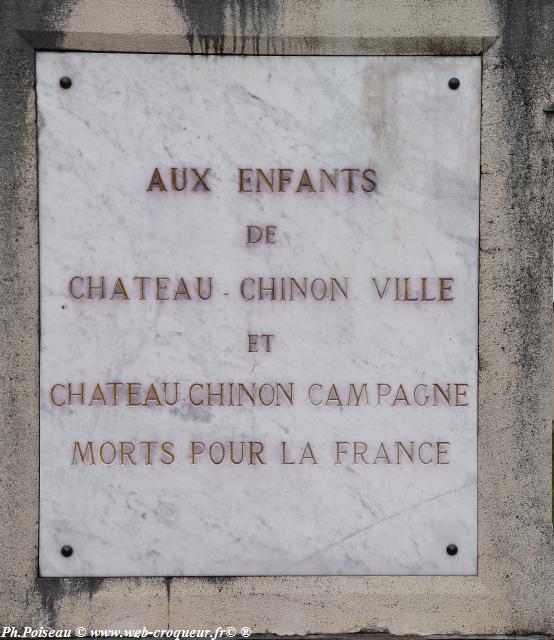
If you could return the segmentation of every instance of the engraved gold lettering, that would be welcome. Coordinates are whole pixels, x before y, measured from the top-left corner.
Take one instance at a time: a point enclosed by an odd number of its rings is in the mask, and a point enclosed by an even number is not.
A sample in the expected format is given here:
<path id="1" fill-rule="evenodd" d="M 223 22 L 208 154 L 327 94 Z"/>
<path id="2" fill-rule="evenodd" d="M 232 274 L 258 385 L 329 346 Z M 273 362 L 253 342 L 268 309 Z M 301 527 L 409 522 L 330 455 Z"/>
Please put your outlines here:
<path id="1" fill-rule="evenodd" d="M 442 396 L 446 400 L 447 404 L 450 404 L 450 384 L 446 384 L 446 393 L 443 389 L 438 383 L 433 384 L 434 402 L 434 406 L 437 406 L 439 396 Z"/>
<path id="2" fill-rule="evenodd" d="M 132 456 L 135 450 L 135 445 L 131 442 L 127 442 L 123 441 L 119 443 L 120 445 L 120 458 L 119 465 L 125 465 L 125 459 L 127 458 L 131 464 L 136 465 L 136 463 Z"/>
<path id="3" fill-rule="evenodd" d="M 76 299 L 82 299 L 84 296 L 83 292 L 81 291 L 80 295 L 77 295 L 74 290 L 74 283 L 79 280 L 82 284 L 84 280 L 79 276 L 75 276 L 70 279 L 68 287 L 70 296 Z"/>
<path id="4" fill-rule="evenodd" d="M 245 286 L 247 282 L 251 283 L 252 286 L 254 283 L 254 279 L 252 278 L 246 278 L 241 281 L 240 289 L 241 295 L 244 300 L 249 301 L 254 300 L 254 296 L 253 292 L 251 296 L 247 296 L 245 292 Z"/>
<path id="5" fill-rule="evenodd" d="M 331 185 L 333 191 L 337 192 L 337 182 L 339 171 L 338 169 L 334 169 L 332 178 L 329 172 L 324 169 L 320 169 L 320 192 L 325 192 L 325 182 Z"/>
<path id="6" fill-rule="evenodd" d="M 105 299 L 105 280 L 104 276 L 100 276 L 100 285 L 92 285 L 93 280 L 92 276 L 88 276 L 87 280 L 88 282 L 88 299 L 93 299 L 95 290 L 100 292 L 99 299 Z"/>
<path id="7" fill-rule="evenodd" d="M 258 168 L 256 171 L 256 192 L 260 192 L 261 188 L 260 177 L 265 184 L 266 184 L 269 189 L 269 191 L 273 192 L 274 173 L 274 169 L 270 169 L 270 178 L 265 174 L 263 170 Z"/>
<path id="8" fill-rule="evenodd" d="M 80 402 L 78 403 L 82 405 L 84 404 L 84 384 L 80 382 L 79 388 L 81 389 L 77 392 L 73 392 L 72 389 L 73 388 L 71 382 L 68 385 L 68 404 L 71 405 L 72 403 L 72 398 L 75 397 L 79 398 Z"/>
<path id="9" fill-rule="evenodd" d="M 129 300 L 127 293 L 121 278 L 117 278 L 113 290 L 111 298 L 113 300 L 115 296 L 122 296 L 122 300 Z"/>
<path id="10" fill-rule="evenodd" d="M 439 280 L 439 301 L 450 301 L 454 300 L 454 297 L 447 297 L 448 294 L 451 293 L 452 285 L 454 278 L 448 277 L 440 277 Z"/>
<path id="11" fill-rule="evenodd" d="M 173 443 L 169 442 L 162 442 L 161 447 L 162 456 L 161 459 L 162 464 L 168 465 L 171 464 L 175 461 L 175 456 L 172 452 L 173 447 Z"/>
<path id="12" fill-rule="evenodd" d="M 363 191 L 367 193 L 371 193 L 375 190 L 376 186 L 376 172 L 371 169 L 365 169 L 362 174 L 362 180 L 367 184 L 362 184 Z"/>
<path id="13" fill-rule="evenodd" d="M 407 450 L 403 443 L 399 442 L 395 442 L 396 451 L 397 457 L 397 464 L 401 464 L 400 454 L 401 450 L 408 459 L 412 464 L 414 460 L 414 442 L 410 442 L 410 451 Z"/>
<path id="14" fill-rule="evenodd" d="M 145 300 L 145 285 L 146 281 L 150 281 L 151 279 L 150 277 L 138 276 L 137 276 L 132 279 L 134 280 L 138 280 L 140 284 L 140 295 L 139 299 L 141 300 Z"/>
<path id="15" fill-rule="evenodd" d="M 184 278 L 180 278 L 177 289 L 174 295 L 173 299 L 176 300 L 180 297 L 182 297 L 186 300 L 190 300 L 191 298 Z"/>
<path id="16" fill-rule="evenodd" d="M 437 447 L 437 464 L 449 464 L 449 460 L 441 460 L 441 456 L 445 456 L 448 455 L 448 447 L 450 443 L 448 442 L 438 442 L 436 443 Z M 441 447 L 444 445 L 444 449 Z"/>
<path id="17" fill-rule="evenodd" d="M 419 299 L 418 296 L 412 297 L 410 297 L 409 284 L 410 286 L 410 278 L 404 278 L 404 301 L 416 301 Z"/>
<path id="18" fill-rule="evenodd" d="M 419 384 L 415 386 L 414 391 L 414 399 L 415 403 L 419 406 L 424 406 L 428 404 L 430 397 L 430 395 L 426 394 L 423 398 L 423 402 L 420 402 L 422 396 L 418 396 L 418 391 L 421 387 L 422 388 L 424 389 L 424 393 L 426 393 L 427 389 L 427 385 L 423 384 Z"/>
<path id="19" fill-rule="evenodd" d="M 360 171 L 359 169 L 353 168 L 347 168 L 340 171 L 345 172 L 346 172 L 348 177 L 347 180 L 347 192 L 351 193 L 354 192 L 353 185 L 353 174 L 355 173 L 359 173 Z"/>
<path id="20" fill-rule="evenodd" d="M 231 441 L 230 440 L 229 445 L 230 460 L 232 464 L 239 464 L 243 462 L 244 458 L 244 448 L 245 444 L 242 440 L 240 443 L 240 457 L 239 459 L 235 459 L 234 452 L 234 445 L 237 444 Z"/>
<path id="21" fill-rule="evenodd" d="M 248 175 L 247 172 L 252 173 L 252 168 L 239 168 L 239 193 L 248 192 L 246 193 L 253 192 L 251 188 L 249 189 L 245 188 L 246 186 L 251 187 L 251 175 Z"/>
<path id="22" fill-rule="evenodd" d="M 108 387 L 112 386 L 112 404 L 117 406 L 118 402 L 118 388 L 124 386 L 124 382 L 110 382 L 106 383 L 107 388 Z"/>
<path id="23" fill-rule="evenodd" d="M 65 385 L 58 383 L 59 384 L 55 384 L 51 387 L 50 394 L 51 402 L 56 406 L 63 406 L 66 404 L 65 400 L 64 400 L 60 402 L 56 402 L 54 395 L 55 390 L 57 387 L 61 387 L 64 391 L 65 389 Z"/>
<path id="24" fill-rule="evenodd" d="M 250 454 L 249 465 L 253 465 L 257 462 L 264 465 L 267 463 L 263 460 L 262 456 L 264 452 L 264 445 L 260 442 L 254 441 L 250 443 Z"/>
<path id="25" fill-rule="evenodd" d="M 335 464 L 342 464 L 342 462 L 339 456 L 346 455 L 347 451 L 343 446 L 343 445 L 347 445 L 350 443 L 346 442 L 337 441 L 335 444 L 336 444 L 336 453 Z"/>
<path id="26" fill-rule="evenodd" d="M 191 442 L 191 448 L 192 464 L 196 464 L 196 457 L 204 454 L 205 450 L 205 445 L 201 442 L 200 442 L 195 441 Z"/>
<path id="27" fill-rule="evenodd" d="M 312 447 L 309 442 L 307 442 L 304 448 L 299 464 L 302 465 L 304 462 L 304 460 L 311 460 L 313 465 L 314 464 L 319 464 L 317 461 L 312 449 Z"/>
<path id="28" fill-rule="evenodd" d="M 164 392 L 164 401 L 166 405 L 173 406 L 177 403 L 178 399 L 178 382 L 172 383 L 174 386 L 174 392 L 173 401 L 170 401 L 168 398 L 167 388 L 170 384 L 164 382 L 162 386 L 163 386 Z"/>
<path id="29" fill-rule="evenodd" d="M 367 459 L 366 461 L 365 455 L 367 451 L 367 444 L 363 442 L 354 442 L 353 457 L 353 464 L 358 464 L 357 458 L 359 456 L 364 464 L 368 464 Z M 360 447 L 361 451 L 358 450 Z"/>
<path id="30" fill-rule="evenodd" d="M 360 406 L 360 401 L 362 398 L 362 396 L 365 396 L 365 406 L 370 404 L 368 395 L 367 384 L 363 383 L 359 389 L 359 390 L 356 389 L 356 385 L 351 383 L 349 386 L 348 405 L 349 406 Z M 353 402 L 352 396 L 354 396 L 355 404 Z"/>
<path id="31" fill-rule="evenodd" d="M 297 464 L 293 461 L 289 460 L 287 460 L 287 442 L 281 442 L 281 464 L 292 465 Z"/>
<path id="32" fill-rule="evenodd" d="M 379 461 L 382 460 L 387 464 L 391 464 L 390 460 L 383 442 L 381 442 L 376 456 L 374 460 L 373 464 L 375 464 Z"/>
<path id="33" fill-rule="evenodd" d="M 381 405 L 381 399 L 387 396 L 391 393 L 391 389 L 392 390 L 390 385 L 385 383 L 379 383 L 377 386 L 378 401 L 378 405 Z"/>
<path id="34" fill-rule="evenodd" d="M 196 184 L 192 189 L 193 192 L 197 190 L 201 185 L 204 191 L 209 192 L 210 190 L 206 182 L 207 176 L 211 169 L 209 168 L 205 169 L 203 173 L 201 174 L 195 169 L 193 167 L 192 172 L 197 180 Z"/>
<path id="35" fill-rule="evenodd" d="M 199 298 L 203 300 L 209 300 L 212 296 L 212 277 L 205 278 L 199 277 L 197 279 L 197 293 Z M 207 279 L 207 283 L 202 282 Z M 207 288 L 207 292 L 202 290 Z"/>
<path id="36" fill-rule="evenodd" d="M 177 175 L 177 168 L 171 168 L 171 175 L 172 189 L 176 191 L 182 191 L 186 189 L 187 183 L 187 175 L 186 168 L 182 168 L 182 179 L 181 186 L 178 186 Z"/>
<path id="37" fill-rule="evenodd" d="M 406 406 L 409 406 L 410 404 L 404 388 L 402 384 L 400 384 L 395 398 L 392 406 L 396 406 L 397 402 L 404 402 Z"/>
<path id="38" fill-rule="evenodd" d="M 320 384 L 315 383 L 311 385 L 310 386 L 308 392 L 309 401 L 313 406 L 317 406 L 321 405 L 322 401 L 320 398 L 319 402 L 314 402 L 312 395 L 312 392 L 314 388 L 319 388 L 319 390 L 323 390 L 323 386 Z"/>
<path id="39" fill-rule="evenodd" d="M 300 192 L 304 189 L 308 189 L 308 192 L 314 192 L 315 190 L 308 171 L 307 169 L 304 169 L 302 173 L 297 187 L 295 192 Z"/>
<path id="40" fill-rule="evenodd" d="M 151 454 L 152 446 L 154 446 L 158 443 L 154 441 L 143 441 L 139 443 L 146 446 L 146 460 L 145 464 L 148 465 L 152 465 Z"/>
<path id="41" fill-rule="evenodd" d="M 292 169 L 284 168 L 278 168 L 279 182 L 279 192 L 285 192 L 285 184 L 290 184 L 293 171 Z"/>
<path id="42" fill-rule="evenodd" d="M 468 406 L 467 397 L 467 393 L 468 385 L 464 383 L 455 383 L 454 386 L 455 388 L 456 406 Z M 465 402 L 461 402 L 461 398 L 465 400 Z"/>
<path id="43" fill-rule="evenodd" d="M 103 464 L 111 465 L 114 461 L 116 457 L 117 453 L 116 447 L 115 447 L 114 443 L 108 441 L 103 443 L 100 447 L 99 454 L 100 454 L 100 458 Z M 111 447 L 111 457 L 108 462 L 105 457 L 105 451 L 106 447 Z"/>
<path id="44" fill-rule="evenodd" d="M 421 297 L 422 301 L 432 301 L 436 300 L 436 297 L 427 297 L 427 279 L 429 278 L 422 277 L 421 280 L 421 288 L 422 292 Z"/>
<path id="45" fill-rule="evenodd" d="M 147 191 L 152 191 L 156 188 L 158 188 L 160 192 L 167 191 L 167 190 L 160 174 L 158 168 L 155 168 Z"/>
<path id="46" fill-rule="evenodd" d="M 379 298 L 382 299 L 386 292 L 390 279 L 391 278 L 387 278 L 382 290 L 380 290 L 377 282 L 377 278 L 372 278 L 372 280 L 377 291 Z"/>
<path id="47" fill-rule="evenodd" d="M 96 464 L 94 456 L 93 443 L 92 441 L 88 441 L 85 448 L 85 452 L 82 451 L 80 442 L 75 441 L 74 444 L 73 458 L 72 465 L 76 464 L 75 458 L 77 453 L 79 453 L 80 461 L 84 464 L 86 460 L 91 466 Z"/>
<path id="48" fill-rule="evenodd" d="M 143 406 L 149 406 L 148 403 L 150 402 L 154 402 L 156 406 L 162 406 L 157 392 L 154 384 L 153 383 L 149 386 L 146 397 L 143 403 Z"/>
<path id="49" fill-rule="evenodd" d="M 141 404 L 140 399 L 136 401 L 139 394 L 139 389 L 135 388 L 140 387 L 140 383 L 136 382 L 132 382 L 127 384 L 127 406 L 140 406 Z"/>
<path id="50" fill-rule="evenodd" d="M 210 461 L 214 464 L 218 465 L 222 463 L 225 457 L 225 450 L 223 444 L 219 442 L 215 442 L 210 445 L 209 450 L 209 455 Z"/>
<path id="51" fill-rule="evenodd" d="M 169 300 L 169 296 L 166 296 L 165 294 L 167 290 L 167 283 L 170 279 L 166 277 L 156 277 L 156 300 L 161 301 Z"/>
<path id="52" fill-rule="evenodd" d="M 94 390 L 89 403 L 89 407 L 95 402 L 101 402 L 105 407 L 107 404 L 101 385 L 97 383 L 94 388 Z"/>
<path id="53" fill-rule="evenodd" d="M 432 450 L 433 448 L 432 443 L 426 442 L 424 442 L 419 446 L 418 455 L 420 461 L 424 464 L 429 464 L 432 462 L 433 458 L 433 454 Z M 422 458 L 422 450 L 425 446 L 429 447 L 431 450 L 431 457 L 427 459 Z"/>

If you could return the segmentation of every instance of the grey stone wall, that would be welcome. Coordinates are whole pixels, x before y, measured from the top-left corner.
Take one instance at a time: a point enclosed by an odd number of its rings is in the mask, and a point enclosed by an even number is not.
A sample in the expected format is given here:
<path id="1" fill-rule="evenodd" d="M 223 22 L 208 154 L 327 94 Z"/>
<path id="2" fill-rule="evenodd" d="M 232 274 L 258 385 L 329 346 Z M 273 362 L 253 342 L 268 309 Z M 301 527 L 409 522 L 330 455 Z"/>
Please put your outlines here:
<path id="1" fill-rule="evenodd" d="M 553 119 L 543 109 L 554 100 L 553 47 L 553 0 L 4 0 L 0 4 L 0 142 L 2 183 L 0 193 L 0 555 L 3 577 L 0 583 L 0 623 L 59 627 L 215 627 L 219 624 L 248 625 L 256 632 L 285 634 L 371 632 L 430 634 L 473 634 L 554 633 L 554 546 L 551 515 L 551 387 Z M 43 579 L 37 573 L 39 412 L 38 407 L 39 315 L 38 231 L 34 59 L 36 49 L 191 53 L 200 54 L 482 55 L 483 65 L 481 183 L 479 462 L 479 574 L 475 577 L 363 577 Z"/>

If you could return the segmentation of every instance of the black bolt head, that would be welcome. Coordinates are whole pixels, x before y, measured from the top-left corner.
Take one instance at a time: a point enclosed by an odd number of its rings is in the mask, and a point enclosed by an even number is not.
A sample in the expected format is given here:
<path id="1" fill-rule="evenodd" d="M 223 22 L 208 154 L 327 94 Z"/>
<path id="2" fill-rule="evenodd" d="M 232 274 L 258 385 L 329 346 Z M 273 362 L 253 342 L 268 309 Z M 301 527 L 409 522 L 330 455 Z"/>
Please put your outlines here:
<path id="1" fill-rule="evenodd" d="M 72 82 L 71 78 L 65 76 L 61 78 L 59 82 L 61 87 L 64 89 L 68 89 L 72 86 Z"/>
<path id="2" fill-rule="evenodd" d="M 448 84 L 449 88 L 453 90 L 457 90 L 460 85 L 460 81 L 457 77 L 453 77 L 449 79 Z"/>
<path id="3" fill-rule="evenodd" d="M 61 549 L 61 552 L 62 556 L 66 557 L 70 557 L 73 553 L 73 549 L 72 547 L 68 545 L 64 545 Z"/>
<path id="4" fill-rule="evenodd" d="M 453 556 L 457 554 L 458 550 L 458 549 L 457 545 L 453 544 L 449 544 L 446 549 L 448 555 Z"/>

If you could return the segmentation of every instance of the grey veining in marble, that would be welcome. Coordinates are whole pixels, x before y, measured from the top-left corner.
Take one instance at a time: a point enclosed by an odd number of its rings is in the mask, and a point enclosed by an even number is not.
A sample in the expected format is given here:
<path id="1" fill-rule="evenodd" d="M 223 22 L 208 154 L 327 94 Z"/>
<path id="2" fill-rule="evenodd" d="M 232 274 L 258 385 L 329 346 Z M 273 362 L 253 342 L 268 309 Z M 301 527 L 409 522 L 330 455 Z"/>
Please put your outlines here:
<path id="1" fill-rule="evenodd" d="M 460 57 L 227 57 L 77 53 L 37 53 L 41 311 L 41 403 L 40 570 L 43 576 L 177 575 L 475 574 L 477 558 L 477 335 L 480 59 Z M 256 174 L 245 172 L 244 192 L 239 191 L 239 169 L 291 169 L 281 191 L 247 192 Z M 294 279 L 316 293 L 284 300 L 253 300 L 259 278 L 277 278 L 277 299 Z M 246 226 L 276 226 L 274 244 L 246 245 Z M 248 352 L 248 334 L 273 335 L 271 352 Z M 360 168 L 360 173 L 339 172 L 337 192 L 319 183 L 321 170 Z M 171 168 L 186 168 L 188 181 L 183 192 L 171 189 Z M 253 406 L 236 395 L 240 383 L 250 390 L 266 385 Z M 305 168 L 314 181 L 314 189 L 298 185 Z M 395 296 L 421 297 L 423 285 L 428 301 L 396 301 Z M 167 190 L 150 183 L 156 167 Z M 207 173 L 207 192 L 191 169 Z M 59 87 L 62 75 L 73 79 L 70 90 Z M 451 76 L 461 79 L 457 91 L 447 87 Z M 219 406 L 218 383 L 224 383 L 224 406 Z M 64 544 L 74 548 L 68 559 L 59 552 Z M 104 294 L 87 286 L 104 280 Z M 457 544 L 457 555 L 446 554 L 448 544 Z M 279 384 L 279 402 L 270 399 Z"/>

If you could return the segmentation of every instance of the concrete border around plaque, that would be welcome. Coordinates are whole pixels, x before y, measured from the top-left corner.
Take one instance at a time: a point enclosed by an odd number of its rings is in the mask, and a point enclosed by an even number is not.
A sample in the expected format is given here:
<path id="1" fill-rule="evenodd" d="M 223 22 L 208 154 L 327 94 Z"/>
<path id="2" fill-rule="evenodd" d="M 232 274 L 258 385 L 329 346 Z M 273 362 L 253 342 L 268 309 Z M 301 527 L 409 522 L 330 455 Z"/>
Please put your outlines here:
<path id="1" fill-rule="evenodd" d="M 551 370 L 552 292 L 552 114 L 552 10 L 547 0 L 530 3 L 477 0 L 446 2 L 375 0 L 370 2 L 282 0 L 263 2 L 163 0 L 136 3 L 130 0 L 47 0 L 40 3 L 7 1 L 1 4 L 0 116 L 4 125 L 0 141 L 3 187 L 0 192 L 1 351 L 7 366 L 0 367 L 2 452 L 0 459 L 0 509 L 2 513 L 0 559 L 5 570 L 0 586 L 2 623 L 21 627 L 31 625 L 89 633 L 93 629 L 184 629 L 248 625 L 258 635 L 319 634 L 325 638 L 361 634 L 481 637 L 520 634 L 546 635 L 553 633 L 554 557 L 552 518 L 552 381 Z M 40 318 L 39 223 L 36 76 L 37 53 L 98 52 L 182 54 L 199 59 L 240 55 L 262 61 L 267 53 L 287 56 L 449 56 L 453 62 L 469 55 L 482 64 L 479 249 L 479 376 L 477 450 L 478 567 L 476 575 L 180 577 L 47 577 L 42 574 L 40 495 L 47 485 L 39 482 L 39 332 Z M 57 552 L 62 568 L 83 560 L 83 549 L 70 529 L 59 527 L 59 538 L 52 541 L 52 560 Z M 458 562 L 466 550 L 462 544 L 450 559 Z M 79 69 L 70 69 L 67 77 L 77 79 Z M 73 82 L 65 99 L 79 86 Z M 90 100 L 96 102 L 104 86 Z"/>

